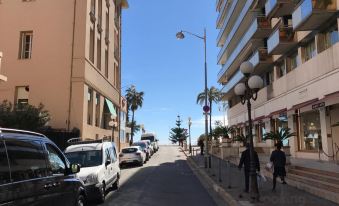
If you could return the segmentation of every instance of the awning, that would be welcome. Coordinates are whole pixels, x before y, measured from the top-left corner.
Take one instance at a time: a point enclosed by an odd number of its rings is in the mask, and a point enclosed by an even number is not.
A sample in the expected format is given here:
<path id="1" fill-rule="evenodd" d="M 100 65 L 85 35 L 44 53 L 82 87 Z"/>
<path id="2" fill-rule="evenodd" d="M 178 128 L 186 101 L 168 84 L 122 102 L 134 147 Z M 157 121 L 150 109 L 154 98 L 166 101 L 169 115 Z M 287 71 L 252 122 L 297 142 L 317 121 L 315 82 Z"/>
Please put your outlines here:
<path id="1" fill-rule="evenodd" d="M 117 114 L 113 104 L 109 99 L 105 98 L 105 101 L 113 118 L 113 119 L 117 117 Z"/>
<path id="2" fill-rule="evenodd" d="M 318 101 L 318 98 L 316 98 L 311 100 L 295 105 L 290 109 L 287 111 L 295 110 L 299 109 L 314 103 Z"/>
<path id="3" fill-rule="evenodd" d="M 287 110 L 285 107 L 284 109 L 278 110 L 270 113 L 267 117 L 270 118 L 274 116 L 274 115 L 278 115 L 283 114 L 287 112 Z"/>

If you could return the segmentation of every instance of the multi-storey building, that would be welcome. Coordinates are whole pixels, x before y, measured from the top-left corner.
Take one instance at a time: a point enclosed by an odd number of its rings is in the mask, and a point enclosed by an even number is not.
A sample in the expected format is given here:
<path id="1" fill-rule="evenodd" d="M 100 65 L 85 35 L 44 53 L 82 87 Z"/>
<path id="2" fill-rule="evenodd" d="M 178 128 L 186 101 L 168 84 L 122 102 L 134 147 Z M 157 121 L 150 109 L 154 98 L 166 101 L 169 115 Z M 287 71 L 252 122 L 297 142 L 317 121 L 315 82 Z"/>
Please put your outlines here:
<path id="1" fill-rule="evenodd" d="M 111 120 L 120 121 L 121 93 L 121 10 L 128 7 L 128 0 L 1 0 L 0 5 L 0 47 L 6 57 L 3 61 L 3 74 L 8 77 L 8 82 L 0 84 L 0 100 L 8 100 L 19 106 L 27 104 L 37 105 L 41 102 L 50 113 L 51 119 L 49 126 L 62 129 L 70 130 L 74 128 L 80 129 L 82 138 L 88 138 L 93 139 L 105 136 L 112 136 Z M 119 135 L 119 129 L 115 129 L 116 142 Z M 120 128 L 120 124 L 116 124 L 116 128 Z"/>
<path id="2" fill-rule="evenodd" d="M 245 80 L 239 69 L 241 62 L 250 61 L 255 68 L 254 73 L 262 77 L 265 85 L 258 93 L 258 99 L 252 103 L 252 115 L 254 122 L 253 132 L 256 147 L 269 148 L 273 146 L 273 141 L 263 141 L 263 135 L 270 131 L 276 131 L 283 127 L 289 127 L 296 135 L 283 143 L 289 145 L 292 156 L 300 158 L 331 160 L 338 149 L 339 141 L 339 127 L 333 127 L 339 120 L 339 66 L 338 19 L 339 1 L 335 0 L 221 0 L 216 2 L 219 14 L 216 24 L 220 31 L 217 40 L 220 51 L 217 60 L 222 67 L 218 75 L 218 82 L 224 85 L 222 90 L 224 99 L 229 105 L 227 116 L 230 125 L 236 127 L 236 134 L 247 134 L 247 108 L 240 103 L 240 98 L 235 95 L 233 90 L 236 84 Z"/>

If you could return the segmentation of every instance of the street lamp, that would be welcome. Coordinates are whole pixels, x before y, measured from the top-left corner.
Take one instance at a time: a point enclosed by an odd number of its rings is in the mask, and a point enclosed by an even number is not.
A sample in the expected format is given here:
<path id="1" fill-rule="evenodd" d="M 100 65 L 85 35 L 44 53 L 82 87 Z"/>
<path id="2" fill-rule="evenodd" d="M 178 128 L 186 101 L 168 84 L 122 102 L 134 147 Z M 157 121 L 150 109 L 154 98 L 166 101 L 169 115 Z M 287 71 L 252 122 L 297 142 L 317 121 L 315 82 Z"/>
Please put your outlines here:
<path id="1" fill-rule="evenodd" d="M 191 117 L 189 117 L 188 120 L 189 136 L 189 153 L 192 154 L 191 139 L 191 134 L 190 129 L 192 124 L 191 119 Z"/>
<path id="2" fill-rule="evenodd" d="M 256 165 L 254 157 L 254 152 L 253 139 L 252 130 L 251 107 L 251 99 L 255 101 L 257 98 L 257 94 L 259 90 L 263 87 L 263 81 L 261 77 L 256 75 L 251 75 L 254 70 L 253 64 L 248 61 L 242 63 L 240 67 L 241 72 L 245 75 L 245 83 L 239 83 L 235 86 L 234 91 L 236 95 L 240 96 L 243 106 L 247 101 L 248 119 L 249 124 L 248 133 L 250 141 L 250 160 L 251 192 L 251 196 L 257 200 L 259 199 L 259 193 L 258 189 L 256 169 Z"/>
<path id="3" fill-rule="evenodd" d="M 184 33 L 194 36 L 204 41 L 204 77 L 205 77 L 204 81 L 205 87 L 204 85 L 205 99 L 204 111 L 205 119 L 205 157 L 205 168 L 207 168 L 209 164 L 209 169 L 211 166 L 211 160 L 209 159 L 208 150 L 208 113 L 210 109 L 208 106 L 208 102 L 207 83 L 207 58 L 206 39 L 206 27 L 204 30 L 204 35 L 202 36 L 197 35 L 188 31 L 181 31 L 176 34 L 177 39 L 184 39 L 185 37 Z"/>

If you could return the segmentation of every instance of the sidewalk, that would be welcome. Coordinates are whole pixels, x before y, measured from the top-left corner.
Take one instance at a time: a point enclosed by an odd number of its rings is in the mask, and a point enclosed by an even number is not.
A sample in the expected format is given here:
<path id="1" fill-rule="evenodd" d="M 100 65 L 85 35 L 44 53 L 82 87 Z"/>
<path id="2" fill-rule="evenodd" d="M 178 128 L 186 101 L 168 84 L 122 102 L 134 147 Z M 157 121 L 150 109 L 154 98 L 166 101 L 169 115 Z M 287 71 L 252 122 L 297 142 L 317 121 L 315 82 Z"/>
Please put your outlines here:
<path id="1" fill-rule="evenodd" d="M 285 206 L 287 205 L 292 206 L 296 205 L 297 206 L 333 206 L 338 205 L 332 202 L 318 197 L 311 194 L 288 185 L 282 185 L 279 178 L 277 182 L 276 192 L 272 192 L 272 182 L 269 178 L 266 182 L 259 182 L 260 203 L 250 203 L 250 198 L 249 194 L 243 192 L 245 186 L 243 169 L 242 172 L 238 170 L 237 166 L 227 161 L 222 160 L 213 156 L 212 159 L 212 169 L 204 169 L 204 160 L 203 156 L 194 154 L 196 155 L 189 157 L 193 159 L 202 171 L 208 174 L 211 178 L 237 201 L 238 201 L 240 205 L 248 205 L 269 206 L 274 205 Z M 288 178 L 286 181 L 288 182 Z"/>

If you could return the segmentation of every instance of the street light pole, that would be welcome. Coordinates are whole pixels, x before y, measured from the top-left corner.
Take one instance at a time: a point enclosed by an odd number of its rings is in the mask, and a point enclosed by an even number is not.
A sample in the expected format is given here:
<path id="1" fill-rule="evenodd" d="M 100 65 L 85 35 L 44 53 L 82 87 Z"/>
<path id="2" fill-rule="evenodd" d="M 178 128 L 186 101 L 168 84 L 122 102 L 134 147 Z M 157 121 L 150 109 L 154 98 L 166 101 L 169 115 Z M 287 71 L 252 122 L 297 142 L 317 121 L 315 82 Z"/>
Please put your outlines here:
<path id="1" fill-rule="evenodd" d="M 261 77 L 256 75 L 251 76 L 254 70 L 252 63 L 248 62 L 243 62 L 240 67 L 241 72 L 245 75 L 245 83 L 239 83 L 235 86 L 234 91 L 236 95 L 240 96 L 242 105 L 243 104 L 247 103 L 248 119 L 249 125 L 248 129 L 248 133 L 250 141 L 250 161 L 251 193 L 251 197 L 258 201 L 259 199 L 259 195 L 257 179 L 256 166 L 255 155 L 252 130 L 251 106 L 251 99 L 255 101 L 257 97 L 259 89 L 263 87 L 263 81 Z"/>
<path id="2" fill-rule="evenodd" d="M 192 124 L 191 119 L 191 117 L 189 117 L 188 120 L 189 135 L 189 153 L 192 154 L 191 137 L 191 133 L 190 129 Z"/>
<path id="3" fill-rule="evenodd" d="M 206 28 L 204 28 L 204 33 L 203 37 L 195 34 L 188 31 L 183 31 L 183 30 L 177 33 L 176 36 L 178 39 L 182 39 L 185 38 L 184 32 L 185 33 L 187 33 L 198 38 L 203 40 L 204 42 L 204 82 L 205 102 L 204 109 L 205 121 L 205 146 L 204 165 L 206 169 L 207 167 L 211 168 L 211 158 L 208 154 L 208 113 L 210 108 L 208 106 L 208 96 L 207 77 L 207 46 L 206 42 L 207 38 L 206 32 Z M 206 107 L 206 111 L 205 109 Z"/>

